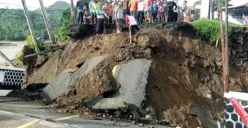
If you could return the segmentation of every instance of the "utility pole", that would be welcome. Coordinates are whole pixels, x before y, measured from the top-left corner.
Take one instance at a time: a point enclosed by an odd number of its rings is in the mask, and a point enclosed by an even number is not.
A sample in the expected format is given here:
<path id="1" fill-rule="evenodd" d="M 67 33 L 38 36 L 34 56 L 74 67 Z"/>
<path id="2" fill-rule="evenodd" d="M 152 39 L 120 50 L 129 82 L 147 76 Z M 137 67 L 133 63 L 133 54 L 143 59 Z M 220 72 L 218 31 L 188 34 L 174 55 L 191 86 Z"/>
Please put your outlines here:
<path id="1" fill-rule="evenodd" d="M 52 32 L 51 24 L 50 24 L 48 16 L 46 11 L 44 7 L 43 0 L 39 0 L 41 8 L 43 18 L 47 29 L 50 40 L 52 40 L 52 43 L 55 44 L 56 43 L 55 40 L 54 36 Z"/>
<path id="2" fill-rule="evenodd" d="M 74 24 L 74 5 L 73 0 L 71 0 L 71 14 L 72 24 Z"/>
<path id="3" fill-rule="evenodd" d="M 228 0 L 225 0 L 225 61 L 226 65 L 225 66 L 226 70 L 225 68 L 226 74 L 225 78 L 226 80 L 224 88 L 225 86 L 225 92 L 229 92 L 229 59 L 228 44 L 228 40 L 229 42 L 228 37 Z"/>
<path id="4" fill-rule="evenodd" d="M 37 43 L 35 37 L 35 33 L 33 33 L 33 28 L 32 23 L 30 19 L 30 17 L 26 4 L 25 0 L 21 0 L 24 10 L 25 15 L 29 29 L 30 33 L 32 37 L 33 42 L 35 47 L 36 52 L 39 53 L 40 53 L 40 51 Z"/>
<path id="5" fill-rule="evenodd" d="M 223 21 L 222 12 L 222 8 L 220 4 L 220 0 L 219 1 L 219 14 L 220 26 L 221 38 L 221 42 L 222 58 L 223 74 L 223 83 L 224 93 L 227 92 L 228 88 L 227 90 L 227 84 L 226 86 L 227 81 L 226 76 L 226 63 L 225 59 L 226 61 L 225 54 L 225 44 L 226 46 L 225 41 L 224 28 Z"/>

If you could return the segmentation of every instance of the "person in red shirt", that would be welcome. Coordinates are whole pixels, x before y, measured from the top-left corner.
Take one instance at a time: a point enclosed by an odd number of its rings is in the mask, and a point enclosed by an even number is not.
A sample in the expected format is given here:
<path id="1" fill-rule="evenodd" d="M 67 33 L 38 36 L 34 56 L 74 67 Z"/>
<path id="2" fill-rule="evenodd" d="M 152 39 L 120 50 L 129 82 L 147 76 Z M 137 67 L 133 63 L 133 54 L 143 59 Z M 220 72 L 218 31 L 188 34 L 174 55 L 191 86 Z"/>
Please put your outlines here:
<path id="1" fill-rule="evenodd" d="M 131 16 L 135 17 L 136 20 L 137 18 L 137 13 L 138 1 L 136 0 L 132 0 L 128 3 L 130 4 L 128 5 L 130 10 Z"/>
<path id="2" fill-rule="evenodd" d="M 107 3 L 109 2 L 105 2 L 103 6 L 103 8 L 106 13 L 109 17 L 109 19 L 106 19 L 106 22 L 104 22 L 109 24 L 110 22 L 108 21 L 112 20 L 112 17 L 110 13 L 111 13 L 109 4 Z"/>

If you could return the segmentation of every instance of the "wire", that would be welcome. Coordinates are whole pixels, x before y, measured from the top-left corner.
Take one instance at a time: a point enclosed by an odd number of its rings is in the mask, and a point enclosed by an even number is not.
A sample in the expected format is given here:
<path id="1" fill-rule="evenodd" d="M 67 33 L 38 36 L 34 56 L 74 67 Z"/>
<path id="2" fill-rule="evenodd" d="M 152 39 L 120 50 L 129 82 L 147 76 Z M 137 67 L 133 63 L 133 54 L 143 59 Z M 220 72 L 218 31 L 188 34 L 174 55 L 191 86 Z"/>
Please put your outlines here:
<path id="1" fill-rule="evenodd" d="M 0 2 L 0 4 L 8 5 L 15 6 L 24 7 L 22 5 L 12 4 L 8 3 Z M 27 7 L 34 8 L 38 8 L 40 7 L 36 7 L 28 6 Z"/>
<path id="2" fill-rule="evenodd" d="M 23 7 L 22 5 L 14 4 L 7 3 L 1 2 L 0 3 L 1 4 L 14 6 Z M 56 11 L 67 10 L 65 9 L 50 9 L 46 8 L 46 10 L 51 11 Z M 36 7 L 28 6 L 27 7 L 35 9 L 40 9 L 40 7 Z M 68 6 L 68 8 L 69 8 L 69 7 Z"/>

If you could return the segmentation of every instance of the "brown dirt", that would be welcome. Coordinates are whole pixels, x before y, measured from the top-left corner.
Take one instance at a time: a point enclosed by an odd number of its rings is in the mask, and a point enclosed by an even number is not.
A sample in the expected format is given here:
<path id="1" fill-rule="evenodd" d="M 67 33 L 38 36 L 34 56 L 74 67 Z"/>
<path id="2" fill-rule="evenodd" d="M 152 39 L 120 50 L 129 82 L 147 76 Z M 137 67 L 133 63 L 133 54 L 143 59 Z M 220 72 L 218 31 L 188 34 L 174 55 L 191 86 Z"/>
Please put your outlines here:
<path id="1" fill-rule="evenodd" d="M 90 58 L 102 55 L 108 55 L 108 57 L 95 69 L 90 73 L 80 79 L 74 88 L 69 94 L 65 94 L 57 100 L 58 107 L 63 108 L 64 112 L 79 113 L 85 113 L 85 106 L 82 102 L 87 98 L 92 98 L 100 95 L 107 91 L 113 90 L 117 90 L 118 86 L 112 77 L 111 72 L 114 66 L 121 63 L 125 63 L 132 59 L 146 58 L 153 60 L 152 67 L 150 71 L 147 87 L 147 96 L 146 107 L 151 107 L 155 109 L 157 119 L 164 120 L 174 125 L 188 127 L 196 127 L 202 125 L 206 128 L 207 124 L 202 119 L 200 122 L 196 115 L 191 112 L 191 106 L 198 106 L 212 117 L 218 119 L 224 107 L 222 98 L 223 92 L 221 72 L 222 72 L 220 49 L 209 45 L 202 41 L 194 38 L 184 31 L 167 29 L 142 29 L 135 37 L 135 44 L 129 44 L 128 33 L 116 34 L 108 34 L 90 37 L 83 40 L 73 41 L 69 42 L 67 48 L 63 51 L 58 51 L 45 63 L 40 68 L 36 68 L 32 74 L 28 78 L 28 83 L 49 83 L 57 77 L 62 71 L 75 71 L 78 65 Z M 244 65 L 240 67 L 232 66 L 230 85 L 231 90 L 243 90 L 247 88 L 247 75 L 244 70 L 248 66 Z M 90 113 L 88 109 L 86 113 Z M 110 88 L 106 86 L 111 85 Z"/>

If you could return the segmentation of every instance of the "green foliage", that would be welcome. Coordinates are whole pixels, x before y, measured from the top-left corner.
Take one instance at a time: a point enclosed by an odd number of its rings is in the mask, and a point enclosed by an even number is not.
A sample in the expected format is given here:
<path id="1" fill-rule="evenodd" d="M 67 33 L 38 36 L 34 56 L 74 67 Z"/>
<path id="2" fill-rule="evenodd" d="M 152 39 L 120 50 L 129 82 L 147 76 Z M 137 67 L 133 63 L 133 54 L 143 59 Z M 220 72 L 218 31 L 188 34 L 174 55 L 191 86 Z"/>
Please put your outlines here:
<path id="1" fill-rule="evenodd" d="M 63 42 L 68 41 L 67 31 L 67 27 L 71 22 L 71 18 L 70 9 L 65 10 L 62 14 L 62 19 L 61 20 L 62 26 L 59 30 L 59 40 L 61 41 L 65 41 Z"/>
<path id="2" fill-rule="evenodd" d="M 24 59 L 24 55 L 23 52 L 19 52 L 15 57 L 14 61 L 14 65 L 22 65 L 23 59 Z"/>
<path id="3" fill-rule="evenodd" d="M 37 52 L 35 50 L 35 46 L 33 42 L 32 37 L 31 35 L 27 35 L 26 37 L 26 41 L 29 48 L 31 48 L 33 52 Z M 36 41 L 40 50 L 44 50 L 44 42 Z"/>
<path id="4" fill-rule="evenodd" d="M 24 12 L 22 9 L 0 9 L 0 40 L 11 40 L 16 41 L 21 40 L 25 40 L 26 36 L 27 34 L 28 36 L 29 32 Z M 47 12 L 50 20 L 51 21 L 52 29 L 58 29 L 60 28 L 62 24 L 61 25 L 62 12 L 70 6 L 68 3 L 62 1 L 58 1 L 46 9 Z M 41 12 L 38 10 L 34 10 L 36 11 L 29 11 L 34 30 L 36 37 L 43 37 L 44 39 L 48 39 L 48 36 L 44 22 Z M 55 35 L 58 33 L 54 33 Z"/>
<path id="5" fill-rule="evenodd" d="M 35 52 L 35 46 L 33 42 L 32 37 L 31 35 L 27 35 L 26 40 L 27 44 L 30 49 L 32 49 L 33 52 Z"/>
<path id="6" fill-rule="evenodd" d="M 192 24 L 194 27 L 195 28 L 197 37 L 201 38 L 210 42 L 210 43 L 214 43 L 216 40 L 220 38 L 220 22 L 216 20 L 200 19 L 202 20 L 199 20 L 192 22 Z M 230 35 L 234 26 L 230 24 L 228 27 L 228 31 Z"/>
<path id="7" fill-rule="evenodd" d="M 220 0 L 220 3 L 219 0 L 214 0 L 215 5 L 218 9 L 220 4 L 221 7 L 224 7 L 225 5 L 225 0 Z M 229 3 L 231 0 L 228 0 L 228 4 Z M 229 6 L 233 6 L 230 4 L 227 5 Z"/>

